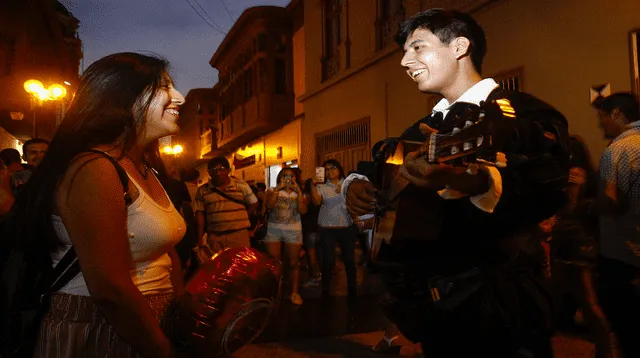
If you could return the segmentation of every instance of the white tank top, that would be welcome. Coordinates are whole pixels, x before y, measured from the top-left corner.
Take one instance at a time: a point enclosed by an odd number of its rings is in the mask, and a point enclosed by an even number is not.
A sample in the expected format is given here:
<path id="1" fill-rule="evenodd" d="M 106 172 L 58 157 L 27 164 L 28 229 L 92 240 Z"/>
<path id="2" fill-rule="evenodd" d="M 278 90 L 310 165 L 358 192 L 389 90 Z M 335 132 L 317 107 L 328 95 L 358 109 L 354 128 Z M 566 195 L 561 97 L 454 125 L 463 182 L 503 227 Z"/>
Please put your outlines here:
<path id="1" fill-rule="evenodd" d="M 145 193 L 135 180 L 129 176 L 129 180 L 138 188 L 139 196 L 127 209 L 127 228 L 133 266 L 130 272 L 132 280 L 139 290 L 144 294 L 165 293 L 173 290 L 173 286 L 170 280 L 171 260 L 168 253 L 184 236 L 186 229 L 186 225 L 182 217 L 168 199 L 169 207 L 163 207 L 156 203 L 149 195 Z M 59 216 L 52 215 L 53 223 L 56 233 L 63 245 L 58 251 L 52 253 L 54 268 L 71 246 L 71 242 L 64 224 Z M 90 296 L 87 286 L 82 273 L 80 273 L 61 289 L 60 292 L 77 295 Z"/>

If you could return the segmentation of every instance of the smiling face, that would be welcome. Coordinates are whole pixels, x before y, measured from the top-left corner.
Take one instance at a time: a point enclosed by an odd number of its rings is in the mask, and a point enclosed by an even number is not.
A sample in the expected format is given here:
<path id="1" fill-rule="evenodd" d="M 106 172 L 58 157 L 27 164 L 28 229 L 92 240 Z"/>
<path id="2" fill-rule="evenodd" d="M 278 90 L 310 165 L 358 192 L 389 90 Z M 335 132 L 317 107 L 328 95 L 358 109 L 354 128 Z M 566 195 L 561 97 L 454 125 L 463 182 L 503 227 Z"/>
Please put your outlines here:
<path id="1" fill-rule="evenodd" d="M 603 110 L 599 109 L 598 112 L 598 117 L 600 126 L 606 139 L 612 139 L 617 137 L 623 131 L 626 124 L 622 119 L 620 110 L 614 109 L 610 114 Z"/>
<path id="2" fill-rule="evenodd" d="M 151 101 L 146 113 L 146 119 L 144 123 L 144 132 L 146 137 L 150 140 L 155 140 L 159 138 L 178 133 L 180 129 L 178 125 L 179 113 L 179 108 L 186 101 L 181 93 L 174 88 L 171 78 L 168 74 L 165 74 L 162 81 L 159 89 Z"/>
<path id="3" fill-rule="evenodd" d="M 454 40 L 449 44 L 445 44 L 429 30 L 418 28 L 407 39 L 404 46 L 404 55 L 401 62 L 407 73 L 416 83 L 420 92 L 442 94 L 447 91 L 447 87 L 451 85 L 456 74 L 457 61 Z"/>

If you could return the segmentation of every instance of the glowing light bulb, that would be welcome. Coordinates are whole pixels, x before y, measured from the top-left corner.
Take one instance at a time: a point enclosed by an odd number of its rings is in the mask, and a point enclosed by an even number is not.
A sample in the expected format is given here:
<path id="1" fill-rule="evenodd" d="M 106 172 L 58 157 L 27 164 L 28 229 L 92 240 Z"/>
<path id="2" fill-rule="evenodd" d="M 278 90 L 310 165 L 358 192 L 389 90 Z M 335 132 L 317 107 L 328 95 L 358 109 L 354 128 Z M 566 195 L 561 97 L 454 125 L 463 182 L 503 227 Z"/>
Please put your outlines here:
<path id="1" fill-rule="evenodd" d="M 61 85 L 57 84 L 52 84 L 54 85 L 49 86 L 48 90 L 50 93 L 52 98 L 55 99 L 60 99 L 64 98 L 67 94 L 67 92 L 66 88 Z"/>
<path id="2" fill-rule="evenodd" d="M 32 79 L 27 81 L 23 84 L 25 91 L 31 94 L 35 94 L 39 93 L 39 91 L 44 89 L 43 85 L 40 81 Z"/>

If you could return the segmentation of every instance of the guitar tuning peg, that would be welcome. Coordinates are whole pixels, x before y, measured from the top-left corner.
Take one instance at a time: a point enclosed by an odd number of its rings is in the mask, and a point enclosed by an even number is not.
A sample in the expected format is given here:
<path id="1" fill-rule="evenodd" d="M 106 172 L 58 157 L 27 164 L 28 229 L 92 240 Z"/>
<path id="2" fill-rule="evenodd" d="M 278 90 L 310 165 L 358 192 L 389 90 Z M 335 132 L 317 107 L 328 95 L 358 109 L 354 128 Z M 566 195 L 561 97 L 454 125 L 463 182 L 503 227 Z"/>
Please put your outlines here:
<path id="1" fill-rule="evenodd" d="M 477 142 L 476 146 L 478 147 L 482 145 L 483 141 L 483 136 L 479 136 L 477 139 L 476 144 Z"/>
<path id="2" fill-rule="evenodd" d="M 466 121 L 464 127 L 464 129 L 466 129 L 473 125 L 473 122 L 471 121 Z"/>

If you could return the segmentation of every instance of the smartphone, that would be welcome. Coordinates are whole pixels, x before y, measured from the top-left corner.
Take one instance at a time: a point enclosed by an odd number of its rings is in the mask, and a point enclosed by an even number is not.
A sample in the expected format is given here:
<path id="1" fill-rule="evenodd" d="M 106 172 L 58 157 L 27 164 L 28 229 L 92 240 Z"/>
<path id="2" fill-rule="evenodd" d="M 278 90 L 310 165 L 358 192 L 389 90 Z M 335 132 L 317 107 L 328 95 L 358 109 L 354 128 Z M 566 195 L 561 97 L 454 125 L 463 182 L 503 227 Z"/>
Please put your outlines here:
<path id="1" fill-rule="evenodd" d="M 325 181 L 325 168 L 322 166 L 320 166 L 315 168 L 315 182 L 318 183 L 324 183 Z"/>

